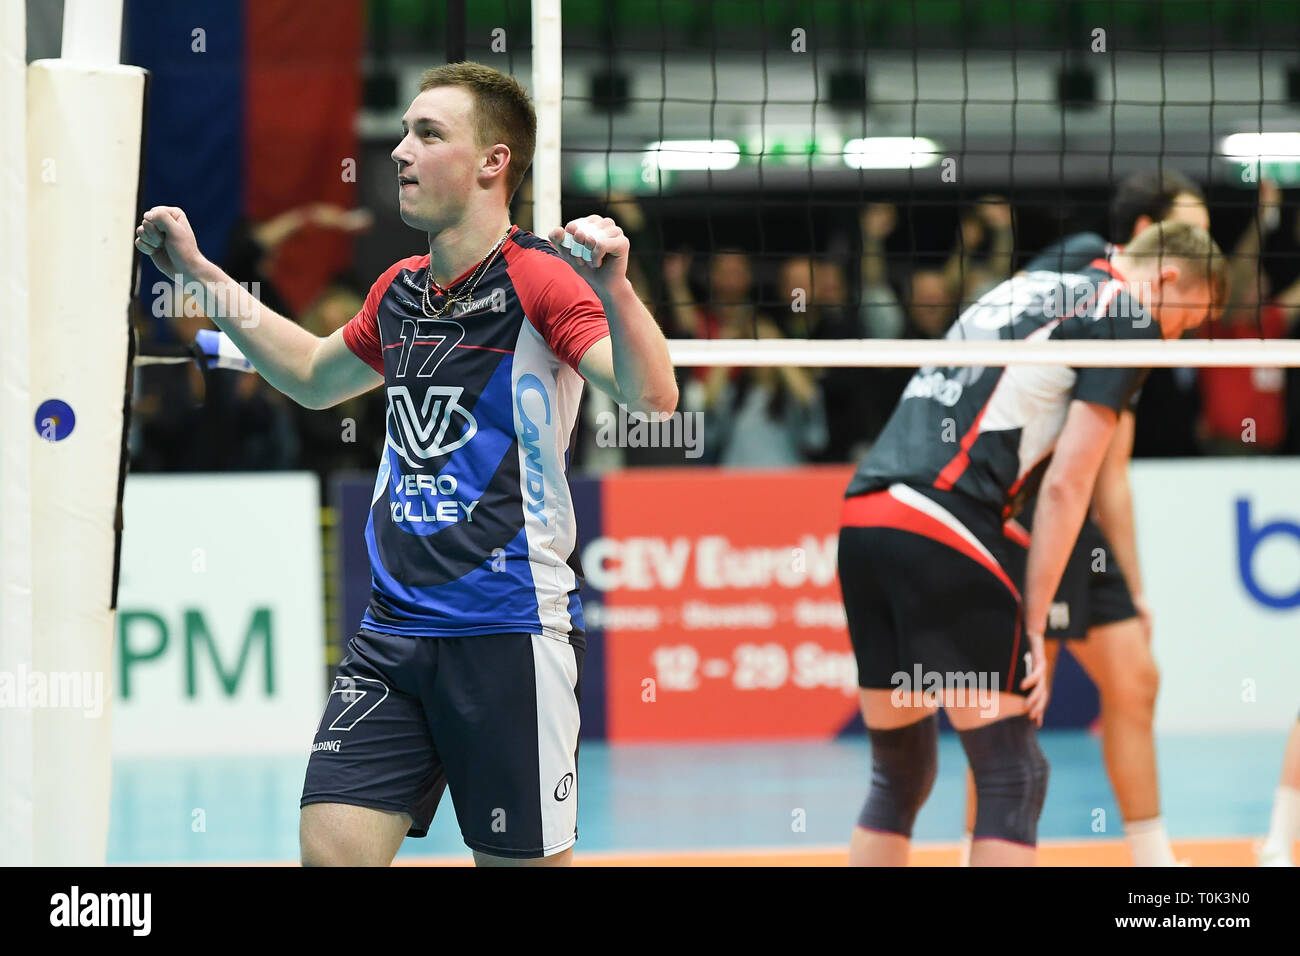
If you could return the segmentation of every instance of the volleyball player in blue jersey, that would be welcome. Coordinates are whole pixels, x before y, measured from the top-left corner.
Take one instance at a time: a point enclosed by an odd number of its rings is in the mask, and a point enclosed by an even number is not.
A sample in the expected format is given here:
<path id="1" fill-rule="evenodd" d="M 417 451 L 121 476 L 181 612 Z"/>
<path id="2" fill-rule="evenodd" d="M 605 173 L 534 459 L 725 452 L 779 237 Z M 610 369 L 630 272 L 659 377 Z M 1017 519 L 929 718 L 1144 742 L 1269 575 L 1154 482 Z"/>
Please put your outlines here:
<path id="1" fill-rule="evenodd" d="M 303 793 L 300 835 L 303 864 L 386 865 L 407 836 L 424 836 L 445 788 L 450 789 L 461 832 L 479 864 L 568 863 L 576 835 L 578 710 L 584 644 L 573 508 L 566 478 L 568 447 L 586 380 L 634 411 L 672 413 L 678 394 L 665 338 L 625 277 L 629 242 L 612 220 L 591 216 L 552 231 L 549 242 L 511 225 L 508 206 L 532 159 L 537 121 L 526 93 L 514 79 L 481 64 L 457 63 L 427 71 L 402 123 L 401 140 L 393 152 L 402 221 L 427 234 L 429 253 L 397 261 L 373 285 L 361 311 L 347 326 L 323 340 L 262 306 L 202 256 L 182 210 L 155 206 L 137 231 L 137 245 L 164 273 L 219 286 L 236 304 L 231 315 L 212 317 L 270 383 L 305 406 L 323 409 L 383 384 L 387 398 L 387 440 L 379 465 L 366 536 L 372 567 L 372 601 L 339 666 L 313 745 Z M 552 241 L 584 255 L 562 255 Z"/>

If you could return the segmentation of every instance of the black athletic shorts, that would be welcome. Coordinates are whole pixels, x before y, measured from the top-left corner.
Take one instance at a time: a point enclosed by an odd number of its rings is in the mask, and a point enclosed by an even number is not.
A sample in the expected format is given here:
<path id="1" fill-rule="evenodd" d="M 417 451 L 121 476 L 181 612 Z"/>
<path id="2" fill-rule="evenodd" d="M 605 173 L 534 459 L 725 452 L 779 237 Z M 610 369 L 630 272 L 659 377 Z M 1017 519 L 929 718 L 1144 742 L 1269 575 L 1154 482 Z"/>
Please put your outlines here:
<path id="1" fill-rule="evenodd" d="M 1046 639 L 1083 640 L 1091 628 L 1130 619 L 1137 615 L 1126 581 L 1115 559 L 1109 543 L 1100 529 L 1091 518 L 1086 518 L 1071 554 L 1049 612 Z M 1023 583 L 1029 536 L 1015 522 L 1008 522 L 1008 535 L 1021 544 L 1015 581 Z"/>
<path id="2" fill-rule="evenodd" d="M 449 789 L 466 845 L 488 855 L 532 859 L 561 852 L 576 841 L 576 783 L 582 647 L 538 635 L 516 634 L 464 637 L 409 637 L 362 631 L 350 641 L 339 665 L 312 748 L 301 803 L 340 803 L 407 813 L 413 818 L 408 836 L 425 836 L 444 789 Z"/>
<path id="3" fill-rule="evenodd" d="M 1000 514 L 963 494 L 897 484 L 885 490 L 845 499 L 839 543 L 838 567 L 851 641 L 857 660 L 859 686 L 865 689 L 925 689 L 939 679 L 946 689 L 975 686 L 1017 694 L 1026 672 L 1027 640 L 1023 634 L 1019 582 L 1007 569 L 1019 548 L 1005 536 Z"/>

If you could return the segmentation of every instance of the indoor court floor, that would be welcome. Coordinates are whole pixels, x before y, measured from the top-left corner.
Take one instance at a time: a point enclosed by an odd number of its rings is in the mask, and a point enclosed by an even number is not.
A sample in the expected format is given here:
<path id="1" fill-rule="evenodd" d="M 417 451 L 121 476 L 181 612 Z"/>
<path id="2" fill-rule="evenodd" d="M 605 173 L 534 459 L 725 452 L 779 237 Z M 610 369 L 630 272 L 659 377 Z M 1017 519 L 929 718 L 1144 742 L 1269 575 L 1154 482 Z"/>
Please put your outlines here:
<path id="1" fill-rule="evenodd" d="M 870 748 L 863 737 L 824 742 L 788 741 L 736 744 L 612 745 L 583 741 L 579 758 L 580 807 L 575 863 L 592 865 L 841 865 L 846 861 L 848 835 L 867 792 Z M 119 758 L 115 761 L 108 861 L 112 864 L 296 863 L 298 804 L 307 756 L 292 757 Z M 1275 733 L 1165 734 L 1157 740 L 1165 819 L 1177 856 L 1193 865 L 1254 866 L 1254 847 L 1267 829 L 1287 731 L 1284 726 Z M 1055 730 L 1040 735 L 1052 769 L 1040 830 L 1041 865 L 1128 866 L 1120 818 L 1103 769 L 1099 739 L 1093 732 Z M 955 734 L 940 735 L 940 775 L 914 830 L 913 865 L 955 865 L 962 828 L 964 755 Z M 397 864 L 470 864 L 447 794 L 426 838 L 405 841 Z"/>

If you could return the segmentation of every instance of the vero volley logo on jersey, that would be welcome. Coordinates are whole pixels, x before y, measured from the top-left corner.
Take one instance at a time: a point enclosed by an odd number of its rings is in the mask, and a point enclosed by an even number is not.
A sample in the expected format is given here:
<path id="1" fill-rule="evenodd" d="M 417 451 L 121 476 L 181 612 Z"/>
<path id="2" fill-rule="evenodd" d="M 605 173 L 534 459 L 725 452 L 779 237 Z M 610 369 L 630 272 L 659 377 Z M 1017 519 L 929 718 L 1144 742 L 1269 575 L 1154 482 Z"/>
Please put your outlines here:
<path id="1" fill-rule="evenodd" d="M 388 387 L 387 442 L 412 468 L 422 468 L 430 461 L 463 447 L 477 433 L 477 423 L 473 415 L 458 402 L 465 389 L 458 386 L 427 386 L 422 396 L 414 395 L 406 384 Z M 429 378 L 465 337 L 464 326 L 449 320 L 424 318 L 419 320 L 402 320 L 399 341 L 392 346 L 400 347 L 394 371 L 397 377 Z"/>
<path id="2" fill-rule="evenodd" d="M 413 468 L 422 468 L 432 460 L 450 453 L 464 446 L 477 433 L 477 423 L 471 412 L 460 404 L 463 387 L 428 386 L 421 399 L 417 400 L 406 385 L 388 387 L 387 443 Z"/>

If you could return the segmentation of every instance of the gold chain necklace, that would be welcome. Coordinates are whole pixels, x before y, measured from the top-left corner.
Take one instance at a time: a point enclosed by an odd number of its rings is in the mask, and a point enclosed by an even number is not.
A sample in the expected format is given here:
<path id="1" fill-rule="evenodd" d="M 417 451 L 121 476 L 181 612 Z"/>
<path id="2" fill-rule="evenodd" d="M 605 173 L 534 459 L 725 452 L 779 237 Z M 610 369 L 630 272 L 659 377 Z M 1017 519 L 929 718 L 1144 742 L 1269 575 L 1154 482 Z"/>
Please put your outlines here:
<path id="1" fill-rule="evenodd" d="M 432 261 L 430 264 L 421 305 L 423 315 L 432 318 L 439 318 L 455 304 L 472 298 L 475 289 L 490 267 L 497 254 L 510 234 L 513 227 L 510 227 L 503 235 L 475 269 L 470 278 L 471 282 L 467 290 L 454 296 L 447 296 L 440 292 L 434 298 L 444 300 L 443 304 L 435 310 L 430 299 L 430 289 L 432 285 Z"/>

